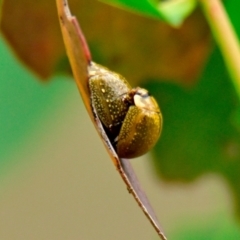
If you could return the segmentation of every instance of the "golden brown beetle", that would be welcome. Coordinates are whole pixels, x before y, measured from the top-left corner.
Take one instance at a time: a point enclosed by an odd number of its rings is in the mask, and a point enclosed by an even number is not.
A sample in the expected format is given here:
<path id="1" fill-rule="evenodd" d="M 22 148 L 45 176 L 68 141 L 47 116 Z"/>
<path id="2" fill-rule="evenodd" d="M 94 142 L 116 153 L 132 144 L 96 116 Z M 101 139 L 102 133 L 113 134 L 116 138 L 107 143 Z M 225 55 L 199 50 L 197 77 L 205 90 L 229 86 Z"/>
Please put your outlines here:
<path id="1" fill-rule="evenodd" d="M 133 158 L 141 156 L 150 150 L 156 143 L 160 135 L 162 127 L 162 116 L 157 103 L 153 97 L 149 95 L 147 90 L 140 88 L 131 89 L 131 87 L 124 77 L 92 62 L 89 68 L 89 86 L 91 94 L 92 108 L 93 106 L 95 112 L 101 121 L 110 139 L 114 145 L 119 157 L 124 158 Z"/>

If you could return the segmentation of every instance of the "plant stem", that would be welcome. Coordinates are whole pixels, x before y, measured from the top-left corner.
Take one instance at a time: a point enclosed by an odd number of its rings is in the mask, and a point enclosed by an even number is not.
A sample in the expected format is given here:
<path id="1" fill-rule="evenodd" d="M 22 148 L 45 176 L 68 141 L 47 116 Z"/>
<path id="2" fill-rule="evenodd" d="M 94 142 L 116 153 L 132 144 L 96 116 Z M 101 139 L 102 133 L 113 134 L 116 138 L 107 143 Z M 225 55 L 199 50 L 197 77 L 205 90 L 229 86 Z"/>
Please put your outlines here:
<path id="1" fill-rule="evenodd" d="M 221 51 L 230 75 L 239 97 L 240 99 L 240 51 L 239 42 L 226 12 L 223 5 L 221 0 L 198 0 L 201 4 L 207 19 L 214 35 L 216 41 Z"/>

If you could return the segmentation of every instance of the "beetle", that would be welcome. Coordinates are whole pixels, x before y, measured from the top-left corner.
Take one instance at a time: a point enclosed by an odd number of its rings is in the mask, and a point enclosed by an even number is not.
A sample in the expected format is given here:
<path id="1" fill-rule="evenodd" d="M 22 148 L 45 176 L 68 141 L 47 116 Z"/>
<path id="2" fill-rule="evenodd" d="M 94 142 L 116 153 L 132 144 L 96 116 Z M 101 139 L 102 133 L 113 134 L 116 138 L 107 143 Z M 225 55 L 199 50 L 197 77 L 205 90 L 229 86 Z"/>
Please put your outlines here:
<path id="1" fill-rule="evenodd" d="M 92 62 L 89 66 L 89 88 L 90 90 L 92 107 L 102 123 L 108 136 L 112 143 L 119 157 L 128 159 L 138 157 L 149 151 L 156 143 L 160 136 L 163 122 L 161 111 L 155 99 L 144 88 L 132 88 L 125 78 L 119 74 L 111 71 L 104 67 Z"/>

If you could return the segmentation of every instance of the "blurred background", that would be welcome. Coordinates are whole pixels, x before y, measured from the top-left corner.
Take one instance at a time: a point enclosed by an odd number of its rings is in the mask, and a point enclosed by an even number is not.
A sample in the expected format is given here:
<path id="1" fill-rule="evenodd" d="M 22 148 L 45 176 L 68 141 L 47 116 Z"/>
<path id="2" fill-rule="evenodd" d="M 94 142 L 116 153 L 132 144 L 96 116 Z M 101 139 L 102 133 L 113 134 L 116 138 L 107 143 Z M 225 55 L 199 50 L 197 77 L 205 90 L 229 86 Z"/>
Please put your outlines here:
<path id="1" fill-rule="evenodd" d="M 109 157 L 87 114 L 73 79 L 57 71 L 48 82 L 40 81 L 38 76 L 21 63 L 1 35 L 0 38 L 0 240 L 78 240 L 135 239 L 142 240 L 158 238 L 154 230 L 127 190 Z M 142 185 L 148 196 L 163 228 L 169 240 L 203 240 L 240 239 L 239 217 L 236 213 L 237 202 L 234 189 L 221 171 L 211 171 L 218 162 L 199 154 L 206 149 L 200 148 L 197 153 L 193 145 L 193 152 L 199 155 L 196 164 L 194 157 L 190 163 L 182 161 L 181 157 L 191 158 L 193 154 L 177 156 L 182 149 L 183 138 L 176 138 L 172 145 L 168 143 L 168 129 L 172 129 L 178 122 L 171 122 L 172 116 L 167 110 L 167 106 L 172 106 L 169 96 L 179 96 L 177 88 L 167 87 L 163 84 L 160 88 L 161 96 L 155 91 L 157 98 L 163 97 L 161 105 L 168 121 L 164 122 L 166 130 L 154 152 L 131 161 Z M 102 56 L 94 40 L 89 43 L 98 61 L 124 71 L 121 58 L 115 58 L 114 55 Z M 180 82 L 184 80 L 192 85 L 192 77 L 200 73 L 189 73 L 188 68 L 182 72 L 174 71 L 170 78 Z M 221 64 L 214 62 L 212 70 L 207 68 L 206 73 L 214 75 L 217 71 L 221 76 L 222 63 L 220 58 Z M 160 67 L 150 78 L 155 79 L 159 70 L 162 79 L 168 77 L 168 68 Z M 146 68 L 142 73 L 137 73 L 133 82 L 150 74 Z M 115 43 L 121 55 L 125 40 Z M 154 93 L 155 83 L 143 81 Z M 139 63 L 132 67 L 137 69 L 143 60 L 139 59 Z M 172 97 L 177 109 L 178 98 Z M 189 111 L 196 108 L 194 100 L 194 106 L 186 107 Z M 131 76 L 132 72 L 126 70 L 127 76 Z M 177 56 L 168 59 L 171 63 Z M 177 55 L 185 51 L 182 45 L 181 51 Z M 183 123 L 187 119 L 179 117 Z M 197 88 L 201 89 L 203 85 L 199 84 Z M 209 103 L 206 99 L 204 107 Z M 181 94 L 180 99 L 186 99 Z M 182 36 L 184 31 L 178 34 Z M 173 35 L 171 30 L 168 34 Z M 207 149 L 208 153 L 213 151 Z M 166 154 L 162 149 L 166 149 Z"/>
<path id="2" fill-rule="evenodd" d="M 0 171 L 0 239 L 8 240 L 47 239 L 60 240 L 73 239 L 158 239 L 155 232 L 127 190 L 109 158 L 84 108 L 74 81 L 58 75 L 47 84 L 41 82 L 23 66 L 16 59 L 2 38 L 0 44 L 0 73 L 1 78 L 0 94 L 1 98 L 0 105 Z M 170 184 L 157 179 L 148 155 L 131 161 L 145 189 L 162 225 L 170 239 L 238 239 L 240 235 L 240 229 L 234 218 L 231 192 L 223 178 L 217 175 L 211 174 L 204 175 L 190 184 Z"/>

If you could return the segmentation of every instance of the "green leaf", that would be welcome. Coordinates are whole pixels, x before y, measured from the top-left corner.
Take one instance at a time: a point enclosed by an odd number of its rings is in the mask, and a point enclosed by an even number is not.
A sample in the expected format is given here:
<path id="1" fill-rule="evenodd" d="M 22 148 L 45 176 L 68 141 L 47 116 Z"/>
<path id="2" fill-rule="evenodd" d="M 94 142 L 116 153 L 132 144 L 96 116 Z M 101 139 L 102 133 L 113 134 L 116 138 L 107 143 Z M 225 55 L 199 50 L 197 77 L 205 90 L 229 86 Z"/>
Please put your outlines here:
<path id="1" fill-rule="evenodd" d="M 28 136 L 37 129 L 39 125 L 41 125 L 44 118 L 48 113 L 53 113 L 60 106 L 65 103 L 67 98 L 71 94 L 72 85 L 68 78 L 66 77 L 59 76 L 47 86 L 41 84 L 36 80 L 38 79 L 22 66 L 20 66 L 15 56 L 11 54 L 6 44 L 0 38 L 0 53 L 1 59 L 0 78 L 1 76 L 0 87 L 0 143 L 1 148 L 0 155 L 0 175 L 3 173 L 5 165 L 9 162 L 13 160 L 12 155 L 17 154 L 22 147 L 23 147 Z"/>
<path id="2" fill-rule="evenodd" d="M 176 85 L 165 83 L 151 82 L 147 87 L 156 98 L 160 104 L 164 118 L 164 123 L 162 136 L 154 151 L 155 158 L 154 163 L 160 175 L 169 180 L 174 180 L 189 181 L 198 177 L 203 173 L 214 172 L 222 174 L 232 186 L 238 203 L 238 213 L 240 213 L 239 208 L 240 204 L 240 131 L 233 122 L 233 118 L 239 106 L 239 102 L 234 88 L 231 83 L 222 58 L 217 48 L 212 55 L 197 85 L 190 89 L 184 89 Z"/>
<path id="3" fill-rule="evenodd" d="M 113 5 L 118 7 L 130 10 L 136 12 L 144 14 L 157 18 L 164 19 L 164 17 L 160 11 L 159 12 L 155 5 L 151 3 L 147 0 L 140 1 L 132 0 L 101 0 L 104 2 L 110 4 L 108 5 Z"/>
<path id="4" fill-rule="evenodd" d="M 239 15 L 240 1 L 238 0 L 234 0 L 230 1 L 223 1 L 223 2 L 225 6 L 230 19 L 234 27 L 236 33 L 237 33 L 239 40 L 240 38 L 240 26 Z"/>
<path id="5" fill-rule="evenodd" d="M 117 6 L 121 8 L 125 8 L 135 12 L 137 12 L 163 20 L 171 25 L 176 27 L 182 24 L 186 17 L 188 17 L 195 8 L 196 6 L 196 0 L 176 0 L 160 1 L 160 2 L 153 0 L 144 0 L 140 1 L 134 0 L 100 0 L 107 3 L 109 3 L 108 4 Z"/>
<path id="6" fill-rule="evenodd" d="M 219 50 L 215 49 L 205 68 L 199 80 L 198 84 L 190 89 L 185 89 L 182 87 L 168 83 L 161 83 L 151 82 L 147 86 L 160 103 L 164 118 L 163 134 L 154 151 L 155 158 L 154 163 L 159 174 L 170 181 L 190 181 L 208 172 L 221 174 L 231 186 L 234 193 L 237 213 L 240 215 L 240 104 L 236 92 L 228 74 L 223 60 Z M 239 8 L 240 2 L 236 0 L 224 2 L 227 11 L 238 36 L 240 37 Z"/>
<path id="7" fill-rule="evenodd" d="M 169 23 L 174 26 L 178 26 L 181 25 L 185 18 L 188 17 L 195 8 L 196 6 L 196 0 L 171 0 L 173 1 L 168 1 L 160 3 L 158 5 L 159 12 L 161 12 L 164 17 L 167 21 Z"/>
<path id="8" fill-rule="evenodd" d="M 164 118 L 164 126 L 162 138 L 159 142 L 156 151 L 158 157 L 157 165 L 166 178 L 177 179 L 183 179 L 188 180 L 197 177 L 198 174 L 206 170 L 214 170 L 220 167 L 217 164 L 220 158 L 230 157 L 221 155 L 224 145 L 231 140 L 235 130 L 231 124 L 231 114 L 235 111 L 237 104 L 237 99 L 234 88 L 231 84 L 219 52 L 215 51 L 210 60 L 200 80 L 199 84 L 191 89 L 187 90 L 175 85 L 163 83 L 159 83 L 149 86 L 153 95 L 157 97 L 162 109 Z"/>
<path id="9" fill-rule="evenodd" d="M 133 86 L 137 86 L 141 80 L 143 80 L 150 76 L 155 76 L 159 78 L 173 79 L 177 82 L 181 82 L 187 84 L 193 83 L 200 72 L 211 47 L 210 44 L 210 34 L 208 26 L 200 10 L 194 12 L 184 23 L 180 28 L 176 29 L 162 22 L 132 14 L 96 1 L 91 2 L 87 0 L 71 0 L 71 9 L 74 9 L 74 13 L 80 21 L 81 27 L 86 37 L 91 50 L 94 61 L 106 66 L 118 72 L 127 77 Z M 58 21 L 55 1 L 41 0 L 38 1 L 26 0 L 17 1 L 13 0 L 5 0 L 2 8 L 2 20 L 0 24 L 1 31 L 5 38 L 11 46 L 20 60 L 24 62 L 29 68 L 43 78 L 46 79 L 57 72 L 64 72 L 69 74 L 71 72 L 66 56 Z M 101 21 L 96 21 L 101 15 Z M 147 60 L 150 64 L 145 64 Z M 88 13 L 91 8 L 91 14 Z"/>
<path id="10" fill-rule="evenodd" d="M 184 226 L 180 227 L 180 229 L 178 225 L 178 230 L 168 238 L 182 240 L 202 240 L 206 239 L 211 240 L 218 240 L 235 239 L 239 239 L 240 237 L 240 231 L 238 223 L 231 218 L 228 214 L 220 214 L 215 217 L 208 217 L 203 223 L 201 220 L 194 218 L 193 221 L 187 224 L 183 223 L 179 224 Z"/>

